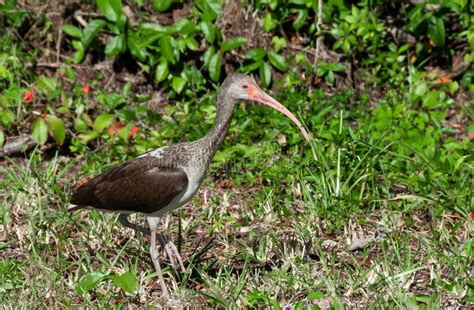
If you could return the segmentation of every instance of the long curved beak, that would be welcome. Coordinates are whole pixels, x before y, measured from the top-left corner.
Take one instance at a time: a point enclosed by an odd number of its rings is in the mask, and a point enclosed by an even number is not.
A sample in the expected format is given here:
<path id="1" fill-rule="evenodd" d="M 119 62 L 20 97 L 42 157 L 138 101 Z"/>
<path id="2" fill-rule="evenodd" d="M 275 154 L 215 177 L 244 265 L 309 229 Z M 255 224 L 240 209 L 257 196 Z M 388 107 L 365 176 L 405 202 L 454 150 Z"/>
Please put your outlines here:
<path id="1" fill-rule="evenodd" d="M 305 139 L 309 144 L 310 140 L 309 135 L 305 129 L 302 125 L 292 113 L 281 104 L 270 96 L 257 87 L 249 87 L 248 94 L 248 99 L 259 102 L 263 104 L 271 107 L 277 110 L 289 118 L 299 129 Z"/>

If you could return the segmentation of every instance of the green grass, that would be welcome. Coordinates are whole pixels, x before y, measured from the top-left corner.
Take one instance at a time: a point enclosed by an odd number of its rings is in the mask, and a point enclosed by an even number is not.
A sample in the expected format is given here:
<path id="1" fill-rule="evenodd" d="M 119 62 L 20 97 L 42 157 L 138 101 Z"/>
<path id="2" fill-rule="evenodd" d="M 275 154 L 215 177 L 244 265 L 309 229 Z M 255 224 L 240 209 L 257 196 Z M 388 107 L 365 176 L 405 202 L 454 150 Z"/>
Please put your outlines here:
<path id="1" fill-rule="evenodd" d="M 358 106 L 343 112 L 336 105 L 310 126 L 316 138 L 307 146 L 298 139 L 291 142 L 296 129 L 276 124 L 281 118 L 268 119 L 269 127 L 287 135 L 291 144 L 282 148 L 272 138 L 252 145 L 253 135 L 263 135 L 255 129 L 246 134 L 240 125 L 247 113 L 254 114 L 253 109 L 239 110 L 230 134 L 238 134 L 234 141 L 227 141 L 219 153 L 208 178 L 193 203 L 164 219 L 163 231 L 176 240 L 178 213 L 181 217 L 184 237 L 181 251 L 189 263 L 187 274 L 178 275 L 166 264 L 165 276 L 171 289 L 174 305 L 183 306 L 251 307 L 274 306 L 340 306 L 405 307 L 420 306 L 427 307 L 467 305 L 473 296 L 471 267 L 473 222 L 470 213 L 472 209 L 473 174 L 472 165 L 464 155 L 472 148 L 466 144 L 454 166 L 428 158 L 429 152 L 401 141 L 388 142 L 406 120 L 401 118 L 385 132 L 371 139 L 368 135 L 378 133 L 374 119 L 371 126 L 362 127 L 367 120 L 358 120 L 359 130 L 350 129 L 349 120 L 358 114 Z M 3 304 L 66 306 L 85 304 L 98 307 L 113 304 L 162 304 L 160 290 L 148 253 L 148 239 L 120 226 L 114 215 L 85 211 L 68 214 L 65 209 L 71 187 L 81 170 L 91 174 L 110 165 L 104 158 L 115 147 L 111 142 L 94 153 L 77 160 L 58 155 L 48 159 L 34 151 L 27 162 L 11 160 L 2 170 L 5 188 L 2 203 L 2 220 L 3 234 L 1 266 L 3 283 L 0 288 Z M 348 251 L 353 239 L 374 239 L 359 251 Z M 113 279 L 126 272 L 131 276 L 122 285 Z M 319 101 L 316 110 L 323 110 L 332 103 Z M 238 147 L 239 143 L 251 146 L 254 152 Z M 259 116 L 252 116 L 252 127 L 259 123 Z M 228 179 L 239 185 L 234 186 L 221 182 Z M 136 288 L 127 293 L 123 285 Z M 200 254 L 200 249 L 210 242 L 209 247 Z"/>
<path id="2" fill-rule="evenodd" d="M 331 309 L 356 308 L 425 309 L 473 307 L 474 219 L 474 103 L 472 93 L 472 24 L 468 4 L 449 2 L 434 10 L 409 3 L 393 17 L 392 8 L 377 1 L 361 2 L 353 7 L 331 6 L 325 14 L 325 57 L 321 58 L 316 84 L 311 84 L 313 38 L 315 7 L 293 3 L 290 11 L 282 1 L 268 6 L 264 0 L 244 11 L 254 16 L 244 28 L 236 22 L 219 29 L 214 42 L 210 42 L 201 25 L 221 25 L 219 5 L 175 12 L 200 25 L 184 38 L 180 30 L 144 47 L 145 60 L 136 59 L 138 72 L 128 72 L 117 55 L 107 59 L 103 51 L 116 27 L 113 20 L 90 41 L 82 63 L 71 65 L 80 44 L 54 21 L 56 11 L 36 21 L 35 4 L 23 8 L 10 0 L 0 11 L 0 22 L 5 28 L 0 49 L 0 147 L 7 138 L 27 133 L 42 143 L 33 150 L 0 161 L 0 305 L 9 308 L 67 308 L 84 307 L 173 306 L 177 308 L 258 308 Z M 275 111 L 251 103 L 238 105 L 226 140 L 212 162 L 208 176 L 193 201 L 163 218 L 161 231 L 176 241 L 180 221 L 183 235 L 181 250 L 187 269 L 185 275 L 174 271 L 165 258 L 162 267 L 173 299 L 165 302 L 149 254 L 149 238 L 121 226 L 116 215 L 84 210 L 68 214 L 66 208 L 75 183 L 84 176 L 96 175 L 155 147 L 201 138 L 211 127 L 215 117 L 219 72 L 242 64 L 267 81 L 271 72 L 276 93 L 269 92 L 302 120 L 314 139 L 307 145 L 294 126 Z M 152 12 L 137 1 L 125 1 L 131 19 L 123 35 L 130 35 L 146 22 L 155 22 L 155 16 L 171 20 L 171 12 L 190 3 L 175 4 L 162 13 Z M 230 37 L 250 35 L 236 28 L 254 29 L 246 44 L 221 52 L 220 48 Z M 87 23 L 100 18 L 100 11 L 92 2 L 82 8 Z M 176 55 L 160 46 L 173 38 L 174 42 L 189 42 Z M 244 58 L 248 51 L 263 44 L 265 61 Z M 223 16 L 237 18 L 244 8 L 228 5 Z M 416 42 L 393 41 L 392 27 Z M 82 34 L 84 25 L 64 13 L 64 24 L 75 25 Z M 125 127 L 117 135 L 107 133 L 114 120 Z M 133 221 L 146 224 L 143 215 L 133 215 Z M 141 129 L 134 137 L 128 136 L 133 125 Z M 32 90 L 34 99 L 27 103 L 23 96 Z M 170 73 L 156 77 L 159 65 Z M 295 50 L 290 40 L 302 38 Z M 25 66 L 36 61 L 47 66 Z M 462 55 L 463 65 L 453 68 Z M 281 69 L 270 71 L 260 70 L 276 66 Z M 111 70 L 115 61 L 121 71 Z M 105 66 L 95 70 L 96 61 Z M 264 21 L 268 32 L 260 31 Z M 211 57 L 220 64 L 211 66 Z"/>

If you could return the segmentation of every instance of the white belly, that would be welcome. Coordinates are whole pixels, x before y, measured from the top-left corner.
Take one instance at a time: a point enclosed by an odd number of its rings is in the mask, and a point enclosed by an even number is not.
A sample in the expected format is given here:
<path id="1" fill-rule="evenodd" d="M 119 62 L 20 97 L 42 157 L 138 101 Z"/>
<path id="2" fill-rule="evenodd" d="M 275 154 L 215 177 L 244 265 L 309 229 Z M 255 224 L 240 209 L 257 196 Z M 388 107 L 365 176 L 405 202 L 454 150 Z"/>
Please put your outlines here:
<path id="1" fill-rule="evenodd" d="M 188 179 L 188 185 L 186 189 L 182 192 L 169 204 L 164 208 L 146 216 L 157 217 L 161 217 L 165 213 L 174 209 L 178 208 L 182 206 L 192 199 L 195 194 L 199 188 L 201 184 L 204 177 L 206 171 L 205 167 L 199 167 L 193 166 L 187 167 L 183 166 L 182 169 L 186 172 Z"/>

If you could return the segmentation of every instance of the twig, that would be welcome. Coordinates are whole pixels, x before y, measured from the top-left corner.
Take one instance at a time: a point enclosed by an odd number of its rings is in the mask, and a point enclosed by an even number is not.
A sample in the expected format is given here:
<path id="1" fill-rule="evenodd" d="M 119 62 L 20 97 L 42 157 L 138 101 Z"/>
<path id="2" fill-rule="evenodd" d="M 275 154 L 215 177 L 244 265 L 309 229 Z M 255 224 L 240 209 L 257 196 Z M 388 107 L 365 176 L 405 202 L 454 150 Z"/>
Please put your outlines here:
<path id="1" fill-rule="evenodd" d="M 318 15 L 317 22 L 316 27 L 317 25 L 317 30 L 316 37 L 317 35 L 316 45 L 315 56 L 313 66 L 314 68 L 313 81 L 313 83 L 317 76 L 319 59 L 320 55 L 321 43 L 323 38 L 322 33 L 322 8 L 323 4 L 322 0 L 318 0 Z"/>
<path id="2" fill-rule="evenodd" d="M 59 35 L 56 47 L 56 62 L 59 62 L 60 60 L 60 51 L 62 39 L 63 31 L 63 26 L 62 21 L 59 28 Z"/>

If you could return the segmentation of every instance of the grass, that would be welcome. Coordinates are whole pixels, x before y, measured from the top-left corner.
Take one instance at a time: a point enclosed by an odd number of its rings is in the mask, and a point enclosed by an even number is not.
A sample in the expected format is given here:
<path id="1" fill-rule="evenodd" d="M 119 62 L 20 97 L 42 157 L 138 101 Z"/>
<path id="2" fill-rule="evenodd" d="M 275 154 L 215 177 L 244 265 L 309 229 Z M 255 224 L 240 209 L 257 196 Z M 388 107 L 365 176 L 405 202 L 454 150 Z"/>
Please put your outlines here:
<path id="1" fill-rule="evenodd" d="M 467 5 L 447 3 L 445 9 L 406 16 L 408 6 L 395 17 L 384 13 L 390 6 L 361 2 L 377 23 L 390 22 L 384 31 L 356 27 L 348 20 L 356 20 L 366 27 L 366 17 L 350 17 L 362 9 L 331 12 L 331 28 L 350 31 L 325 40 L 329 58 L 320 63 L 329 68 L 315 85 L 309 85 L 313 61 L 306 58 L 312 46 L 305 43 L 303 54 L 285 46 L 280 53 L 291 65 L 286 73 L 273 71 L 274 97 L 298 115 L 314 138 L 307 145 L 294 126 L 275 111 L 250 104 L 238 105 L 226 140 L 212 162 L 208 177 L 191 203 L 163 218 L 161 231 L 176 241 L 180 224 L 183 236 L 181 250 L 188 272 L 176 273 L 165 259 L 162 265 L 173 299 L 165 302 L 149 255 L 148 238 L 119 225 L 116 215 L 94 211 L 66 212 L 73 185 L 83 176 L 95 175 L 153 148 L 202 137 L 214 123 L 217 86 L 207 79 L 209 69 L 202 62 L 203 49 L 182 52 L 183 60 L 170 67 L 169 78 L 157 84 L 148 80 L 156 71 L 158 46 L 149 46 L 150 57 L 133 74 L 120 64 L 129 59 L 105 58 L 103 49 L 113 30 L 105 27 L 80 64 L 69 65 L 76 49 L 59 24 L 77 24 L 66 6 L 37 21 L 34 4 L 18 11 L 15 1 L 8 1 L 2 23 L 8 26 L 0 50 L 0 116 L 0 139 L 27 133 L 43 141 L 42 145 L 22 156 L 0 159 L 0 305 L 7 308 L 46 308 L 162 306 L 181 308 L 292 308 L 296 309 L 391 308 L 428 309 L 473 307 L 474 212 L 474 103 L 472 93 L 472 72 L 462 66 L 452 75 L 445 70 L 462 58 L 468 65 L 471 32 Z M 314 41 L 307 28 L 289 29 L 294 12 L 279 5 L 274 13 L 265 4 L 251 14 L 254 25 L 227 25 L 222 31 L 226 38 L 252 33 L 247 44 L 224 55 L 222 69 L 239 65 L 252 46 L 278 51 L 268 39 Z M 126 9 L 140 18 L 137 23 L 154 21 L 155 15 L 170 21 L 187 10 L 157 13 L 135 2 Z M 291 14 L 268 34 L 260 29 L 264 18 L 277 18 L 280 13 Z M 389 31 L 396 25 L 417 43 L 390 41 Z M 347 53 L 329 45 L 354 35 L 359 39 Z M 101 12 L 91 3 L 82 9 L 88 22 Z M 170 82 L 184 75 L 189 79 L 181 94 Z M 433 46 L 432 35 L 444 35 L 446 26 L 446 46 Z M 196 33 L 199 46 L 220 47 Z M 200 11 L 194 8 L 187 17 L 196 22 Z M 228 18 L 245 12 L 239 7 L 224 16 Z M 142 215 L 133 215 L 134 222 L 146 223 Z M 412 26 L 429 34 L 409 32 Z M 24 96 L 28 91 L 33 98 L 26 103 Z M 60 23 L 48 19 L 65 17 Z M 130 136 L 132 126 L 140 131 Z M 47 66 L 25 66 L 37 62 Z M 110 130 L 124 128 L 118 135 Z M 111 70 L 116 64 L 122 72 Z"/>
<path id="2" fill-rule="evenodd" d="M 183 236 L 182 252 L 187 261 L 188 274 L 176 274 L 169 265 L 165 265 L 165 276 L 171 288 L 173 300 L 169 305 L 231 307 L 327 307 L 411 307 L 466 306 L 472 299 L 472 271 L 468 261 L 472 260 L 472 176 L 472 166 L 463 161 L 450 176 L 456 183 L 445 184 L 440 176 L 427 181 L 422 176 L 439 170 L 438 163 L 426 159 L 424 153 L 400 142 L 385 142 L 391 131 L 373 140 L 362 137 L 364 130 L 351 131 L 347 121 L 352 115 L 336 107 L 321 124 L 310 147 L 300 144 L 284 148 L 272 141 L 255 144 L 256 153 L 236 158 L 235 142 L 226 142 L 203 187 L 190 205 L 166 217 L 162 230 L 176 240 L 178 216 L 181 217 Z M 11 160 L 2 169 L 5 188 L 2 203 L 2 284 L 0 290 L 3 305 L 70 307 L 85 304 L 96 307 L 133 304 L 163 304 L 148 252 L 148 239 L 120 226 L 114 215 L 83 211 L 71 214 L 66 213 L 66 201 L 79 170 L 97 169 L 114 144 L 110 142 L 88 158 L 73 159 L 57 154 L 48 159 L 36 152 L 31 153 L 28 161 Z M 248 111 L 239 111 L 231 133 L 239 131 L 239 122 Z M 348 250 L 357 239 L 367 243 L 356 251 Z M 411 155 L 400 154 L 399 148 L 413 150 Z M 125 273 L 131 276 L 122 282 L 116 278 Z"/>

